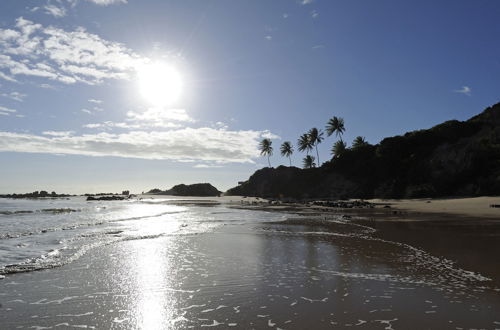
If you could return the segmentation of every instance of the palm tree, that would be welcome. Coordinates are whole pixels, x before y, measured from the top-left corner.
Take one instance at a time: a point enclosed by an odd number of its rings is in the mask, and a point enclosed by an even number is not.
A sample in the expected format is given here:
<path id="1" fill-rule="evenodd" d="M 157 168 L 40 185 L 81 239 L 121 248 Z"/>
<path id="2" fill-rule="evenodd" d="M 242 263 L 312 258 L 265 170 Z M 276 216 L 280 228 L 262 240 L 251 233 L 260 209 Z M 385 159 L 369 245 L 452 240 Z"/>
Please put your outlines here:
<path id="1" fill-rule="evenodd" d="M 291 166 L 291 157 L 290 157 L 293 153 L 293 147 L 290 141 L 286 141 L 284 142 L 283 142 L 280 148 L 281 154 L 282 156 L 290 158 L 289 159 L 290 163 L 290 168 Z"/>
<path id="2" fill-rule="evenodd" d="M 298 140 L 298 150 L 302 152 L 302 151 L 306 150 L 308 156 L 309 151 L 312 150 L 313 146 L 313 144 L 310 138 L 309 134 L 305 133 L 307 134 L 302 134 Z"/>
<path id="3" fill-rule="evenodd" d="M 315 146 L 317 155 L 318 163 L 318 167 L 320 164 L 320 160 L 317 145 L 323 141 L 323 134 L 322 130 L 318 130 L 317 128 L 311 128 L 308 133 L 310 140 L 312 142 L 313 146 Z"/>
<path id="4" fill-rule="evenodd" d="M 333 146 L 331 152 L 333 154 L 334 158 L 338 158 L 342 156 L 342 154 L 344 154 L 347 149 L 347 146 L 345 142 L 341 140 L 338 140 Z"/>
<path id="5" fill-rule="evenodd" d="M 368 145 L 368 143 L 363 136 L 359 136 L 355 138 L 352 144 L 352 149 L 357 149 L 364 146 Z"/>
<path id="6" fill-rule="evenodd" d="M 306 168 L 312 168 L 316 166 L 315 161 L 315 157 L 308 155 L 303 159 L 303 167 Z"/>
<path id="7" fill-rule="evenodd" d="M 329 120 L 326 126 L 326 131 L 328 136 L 331 136 L 334 132 L 342 141 L 342 137 L 341 137 L 345 130 L 344 122 L 344 118 L 334 116 L 334 117 Z"/>
<path id="8" fill-rule="evenodd" d="M 268 159 L 269 167 L 271 167 L 270 161 L 270 157 L 273 153 L 272 141 L 270 139 L 266 138 L 265 138 L 260 142 L 259 147 L 260 152 L 261 150 L 261 155 L 267 155 Z"/>

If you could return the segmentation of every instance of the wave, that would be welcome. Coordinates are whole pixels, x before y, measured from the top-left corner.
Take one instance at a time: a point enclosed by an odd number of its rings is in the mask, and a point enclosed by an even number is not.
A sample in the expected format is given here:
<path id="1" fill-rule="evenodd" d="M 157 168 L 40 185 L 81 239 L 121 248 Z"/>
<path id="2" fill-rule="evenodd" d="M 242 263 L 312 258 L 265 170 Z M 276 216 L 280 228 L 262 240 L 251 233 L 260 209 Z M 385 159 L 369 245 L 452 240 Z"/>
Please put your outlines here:
<path id="1" fill-rule="evenodd" d="M 29 231 L 10 233 L 6 233 L 0 234 L 0 239 L 8 239 L 17 238 L 48 233 L 58 231 L 74 230 L 86 227 L 91 227 L 98 226 L 109 223 L 138 220 L 150 218 L 160 217 L 168 214 L 172 214 L 181 213 L 185 211 L 166 211 L 158 214 L 142 216 L 123 218 L 98 221 L 91 222 L 87 222 L 72 224 L 67 225 L 59 227 L 54 227 L 40 228 L 35 231 Z M 53 209 L 44 209 L 47 210 L 55 210 Z"/>
<path id="2" fill-rule="evenodd" d="M 75 261 L 80 258 L 88 252 L 93 249 L 121 242 L 139 240 L 161 238 L 159 237 L 178 236 L 182 235 L 186 236 L 195 235 L 190 232 L 182 233 L 178 232 L 174 233 L 167 233 L 131 236 L 119 236 L 123 231 L 105 231 L 107 232 L 95 233 L 92 235 L 83 235 L 73 238 L 67 241 L 75 241 L 83 238 L 87 239 L 91 237 L 95 239 L 99 239 L 98 241 L 76 247 L 69 248 L 53 249 L 46 253 L 34 258 L 18 263 L 10 264 L 0 268 L 0 279 L 5 278 L 5 275 L 19 273 L 36 271 L 60 267 Z"/>
<path id="3" fill-rule="evenodd" d="M 324 236 L 332 236 L 350 239 L 355 239 L 392 245 L 401 248 L 399 255 L 394 261 L 405 266 L 405 272 L 409 272 L 408 276 L 384 274 L 350 273 L 336 270 L 320 269 L 311 269 L 311 270 L 336 276 L 369 280 L 385 281 L 436 286 L 448 289 L 459 289 L 464 291 L 471 288 L 482 291 L 488 288 L 482 283 L 491 281 L 491 279 L 475 272 L 456 267 L 454 262 L 443 257 L 437 257 L 408 244 L 384 239 L 372 236 L 377 230 L 371 227 L 351 222 L 350 220 L 334 219 L 310 219 L 301 218 L 289 219 L 282 222 L 274 222 L 273 225 L 295 225 L 314 226 L 327 227 L 329 231 L 295 231 L 279 229 L 268 227 L 262 229 L 262 233 L 269 233 L 293 236 L 313 235 Z M 346 231 L 347 227 L 351 227 L 352 231 Z M 489 288 L 495 290 L 496 288 Z"/>

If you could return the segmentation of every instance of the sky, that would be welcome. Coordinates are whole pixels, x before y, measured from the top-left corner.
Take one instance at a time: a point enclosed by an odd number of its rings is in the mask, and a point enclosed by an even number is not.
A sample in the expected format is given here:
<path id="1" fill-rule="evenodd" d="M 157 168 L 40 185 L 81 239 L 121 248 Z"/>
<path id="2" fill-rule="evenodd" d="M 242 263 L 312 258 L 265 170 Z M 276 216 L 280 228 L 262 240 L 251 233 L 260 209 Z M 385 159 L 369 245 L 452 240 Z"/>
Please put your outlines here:
<path id="1" fill-rule="evenodd" d="M 2 0 L 0 4 L 0 193 L 44 190 L 71 193 L 131 191 L 137 193 L 154 188 L 166 189 L 180 183 L 210 182 L 223 191 L 246 179 L 256 170 L 267 166 L 267 158 L 259 156 L 258 143 L 262 138 L 272 138 L 274 150 L 271 166 L 288 165 L 288 160 L 280 156 L 279 145 L 289 140 L 296 146 L 298 137 L 313 127 L 323 129 L 332 116 L 344 117 L 346 130 L 342 139 L 349 143 L 358 135 L 375 144 L 385 137 L 430 127 L 450 119 L 466 120 L 500 100 L 500 2 L 496 0 L 427 0 L 411 1 L 389 0 L 272 0 Z M 319 145 L 320 162 L 331 159 L 330 150 L 337 137 L 331 135 Z M 292 158 L 293 165 L 301 166 L 304 155 L 296 150 Z"/>

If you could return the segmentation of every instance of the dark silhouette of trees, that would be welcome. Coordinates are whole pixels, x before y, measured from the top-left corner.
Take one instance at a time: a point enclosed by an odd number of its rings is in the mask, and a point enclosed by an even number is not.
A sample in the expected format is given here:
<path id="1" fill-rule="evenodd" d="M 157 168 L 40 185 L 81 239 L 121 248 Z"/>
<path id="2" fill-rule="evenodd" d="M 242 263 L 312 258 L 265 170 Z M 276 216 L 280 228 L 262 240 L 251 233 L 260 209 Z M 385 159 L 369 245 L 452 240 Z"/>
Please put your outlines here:
<path id="1" fill-rule="evenodd" d="M 261 155 L 263 156 L 267 154 L 269 167 L 271 167 L 270 161 L 270 157 L 273 153 L 272 141 L 270 139 L 266 138 L 265 138 L 260 142 L 259 147 L 260 152 L 261 150 Z"/>
<path id="2" fill-rule="evenodd" d="M 347 148 L 347 146 L 345 142 L 341 140 L 338 140 L 333 146 L 331 152 L 334 157 L 335 158 L 339 158 L 346 152 Z"/>
<path id="3" fill-rule="evenodd" d="M 310 155 L 307 155 L 307 156 L 303 158 L 303 166 L 305 169 L 312 168 L 316 166 L 315 159 L 316 158 Z"/>
<path id="4" fill-rule="evenodd" d="M 334 116 L 334 117 L 329 120 L 326 126 L 326 131 L 328 136 L 331 136 L 334 132 L 342 141 L 342 135 L 345 131 L 344 119 L 343 118 Z"/>
<path id="5" fill-rule="evenodd" d="M 320 164 L 320 160 L 319 156 L 318 147 L 317 149 L 318 144 L 322 142 L 324 138 L 323 139 L 323 134 L 322 130 L 318 130 L 317 128 L 311 128 L 308 133 L 309 137 L 309 139 L 316 150 L 318 163 L 318 167 Z"/>
<path id="6" fill-rule="evenodd" d="M 281 144 L 280 151 L 282 156 L 290 158 L 289 159 L 290 165 L 291 167 L 291 158 L 290 156 L 294 153 L 293 146 L 290 141 L 286 141 Z"/>
<path id="7" fill-rule="evenodd" d="M 359 149 L 360 148 L 368 145 L 369 144 L 365 139 L 365 138 L 361 136 L 357 136 L 353 141 L 352 145 L 352 149 L 355 150 Z"/>
<path id="8" fill-rule="evenodd" d="M 309 151 L 313 149 L 313 144 L 310 138 L 309 134 L 305 133 L 300 136 L 298 140 L 298 150 L 302 152 L 305 151 L 306 151 L 307 155 L 309 154 Z"/>

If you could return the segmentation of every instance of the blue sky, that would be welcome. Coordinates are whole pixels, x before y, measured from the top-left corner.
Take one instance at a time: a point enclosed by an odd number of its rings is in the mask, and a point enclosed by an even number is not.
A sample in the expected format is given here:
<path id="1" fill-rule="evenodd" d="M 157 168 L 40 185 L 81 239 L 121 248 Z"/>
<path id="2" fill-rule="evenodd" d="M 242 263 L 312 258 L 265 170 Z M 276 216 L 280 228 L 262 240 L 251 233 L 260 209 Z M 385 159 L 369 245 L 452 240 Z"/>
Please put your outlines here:
<path id="1" fill-rule="evenodd" d="M 267 165 L 267 159 L 258 156 L 257 143 L 264 137 L 272 137 L 275 153 L 271 160 L 272 165 L 287 164 L 287 160 L 279 156 L 279 144 L 289 139 L 295 146 L 298 136 L 313 127 L 324 128 L 328 119 L 335 115 L 346 119 L 345 141 L 351 141 L 359 135 L 376 144 L 384 137 L 432 126 L 448 119 L 465 120 L 500 100 L 500 3 L 496 1 L 414 1 L 382 0 L 377 1 L 291 0 L 260 1 L 60 0 L 3 0 L 0 5 L 0 192 L 24 192 L 43 189 L 74 193 L 129 190 L 137 192 L 157 187 L 164 189 L 178 183 L 211 182 L 222 191 L 247 178 L 257 169 Z M 141 68 L 148 67 L 160 72 L 161 65 L 168 66 L 180 77 L 181 95 L 160 104 L 142 93 L 144 86 L 164 86 L 165 81 L 157 77 L 141 79 Z M 330 136 L 319 146 L 321 161 L 326 160 L 335 138 Z M 299 167 L 303 154 L 296 152 L 291 160 Z"/>

